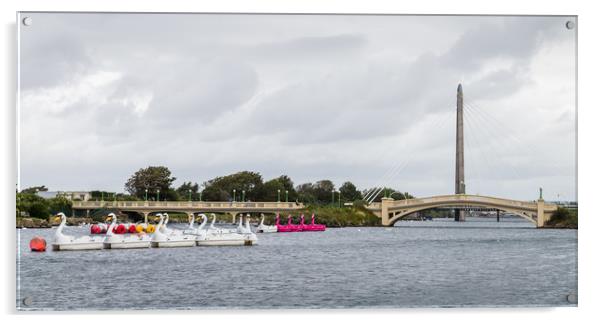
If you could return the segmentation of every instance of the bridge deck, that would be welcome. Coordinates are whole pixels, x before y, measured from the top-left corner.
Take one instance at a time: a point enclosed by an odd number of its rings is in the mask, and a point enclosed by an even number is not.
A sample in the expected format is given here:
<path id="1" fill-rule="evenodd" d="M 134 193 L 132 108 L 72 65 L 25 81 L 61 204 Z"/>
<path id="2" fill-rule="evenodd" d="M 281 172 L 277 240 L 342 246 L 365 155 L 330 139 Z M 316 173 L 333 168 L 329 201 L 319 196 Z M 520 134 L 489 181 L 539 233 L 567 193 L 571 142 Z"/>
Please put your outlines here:
<path id="1" fill-rule="evenodd" d="M 303 203 L 289 202 L 209 202 L 187 201 L 74 201 L 72 207 L 74 210 L 88 210 L 106 208 L 112 208 L 127 211 L 202 211 L 225 212 L 262 212 L 295 210 L 304 208 Z"/>
<path id="2" fill-rule="evenodd" d="M 446 205 L 453 206 L 464 205 L 468 206 L 475 205 L 509 207 L 532 211 L 537 209 L 537 201 L 523 201 L 515 200 L 493 197 L 477 195 L 457 194 L 459 195 L 445 195 L 421 198 L 394 201 L 389 205 L 389 209 L 408 208 L 425 205 L 442 206 Z M 368 209 L 376 211 L 382 209 L 382 203 L 373 203 L 368 206 Z M 553 211 L 558 207 L 552 203 L 545 203 L 543 208 L 547 211 Z"/>

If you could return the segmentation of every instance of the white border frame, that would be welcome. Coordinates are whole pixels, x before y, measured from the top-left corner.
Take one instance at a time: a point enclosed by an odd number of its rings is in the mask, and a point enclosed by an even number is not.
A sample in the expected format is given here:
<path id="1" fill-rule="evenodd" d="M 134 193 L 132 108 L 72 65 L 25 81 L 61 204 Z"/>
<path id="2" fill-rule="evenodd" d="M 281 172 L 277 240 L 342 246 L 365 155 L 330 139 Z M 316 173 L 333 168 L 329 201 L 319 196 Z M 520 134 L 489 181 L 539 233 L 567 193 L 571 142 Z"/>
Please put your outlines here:
<path id="1" fill-rule="evenodd" d="M 439 322 L 460 319 L 464 322 L 482 322 L 482 314 L 488 314 L 487 322 L 506 322 L 518 319 L 533 321 L 560 322 L 587 320 L 599 316 L 598 291 L 602 271 L 600 257 L 600 211 L 595 209 L 596 191 L 601 181 L 599 143 L 601 137 L 599 91 L 601 45 L 598 39 L 602 21 L 594 1 L 551 1 L 529 3 L 523 0 L 511 0 L 495 3 L 474 0 L 432 1 L 425 0 L 408 2 L 346 0 L 322 1 L 310 0 L 291 2 L 270 0 L 264 1 L 233 0 L 197 3 L 183 0 L 161 1 L 157 0 L 108 2 L 100 0 L 80 1 L 5 0 L 1 3 L 2 9 L 1 14 L 4 25 L 4 45 L 1 50 L 5 72 L 0 87 L 4 104 L 2 148 L 5 156 L 1 173 L 3 181 L 2 192 L 5 219 L 2 223 L 6 260 L 2 269 L 6 288 L 2 296 L 4 313 L 15 313 L 15 245 L 14 192 L 16 181 L 17 162 L 15 156 L 16 144 L 16 129 L 13 123 L 18 117 L 12 114 L 16 103 L 16 35 L 15 16 L 17 11 L 83 11 L 216 12 L 292 13 L 385 13 L 416 14 L 506 14 L 579 15 L 579 62 L 578 67 L 579 99 L 578 130 L 581 141 L 578 167 L 582 176 L 578 188 L 580 195 L 579 201 L 582 215 L 579 233 L 579 308 L 531 309 L 417 309 L 384 310 L 214 311 L 174 312 L 179 315 L 203 313 L 202 320 L 214 320 L 229 312 L 231 319 L 249 321 L 280 321 L 284 319 L 303 321 L 314 319 L 316 314 L 330 320 L 335 313 L 347 321 L 372 319 L 381 320 L 399 320 L 401 315 L 405 318 Z M 144 317 L 119 314 L 120 318 L 131 320 L 160 321 L 167 319 L 163 314 L 175 314 L 171 311 L 138 312 L 133 313 Z M 62 322 L 105 321 L 102 316 L 85 316 L 78 315 L 51 315 L 51 319 L 56 319 Z M 18 316 L 19 321 L 40 320 L 39 314 Z M 266 317 L 248 316 L 256 313 L 267 314 Z M 296 318 L 286 316 L 291 314 L 296 314 Z M 192 319 L 179 316 L 182 320 Z"/>

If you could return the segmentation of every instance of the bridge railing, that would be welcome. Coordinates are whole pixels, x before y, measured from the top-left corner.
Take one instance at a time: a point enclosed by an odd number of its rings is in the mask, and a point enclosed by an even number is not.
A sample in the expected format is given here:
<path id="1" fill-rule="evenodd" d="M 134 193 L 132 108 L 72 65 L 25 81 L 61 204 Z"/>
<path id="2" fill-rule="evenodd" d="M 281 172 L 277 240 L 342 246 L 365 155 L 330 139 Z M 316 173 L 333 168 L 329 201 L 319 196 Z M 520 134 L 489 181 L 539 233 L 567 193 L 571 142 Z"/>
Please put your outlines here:
<path id="1" fill-rule="evenodd" d="M 289 202 L 210 202 L 188 201 L 74 201 L 72 205 L 73 208 L 85 209 L 102 208 L 153 208 L 157 207 L 174 208 L 213 209 L 217 209 L 222 208 L 226 209 L 239 208 L 243 209 L 256 208 L 283 209 L 299 209 L 304 207 L 303 203 Z"/>
<path id="2" fill-rule="evenodd" d="M 468 203 L 472 202 L 492 203 L 515 206 L 518 207 L 535 207 L 537 203 L 533 202 L 527 202 L 493 197 L 473 195 L 452 195 L 448 196 L 435 198 L 435 202 L 451 200 L 458 201 L 465 201 Z"/>

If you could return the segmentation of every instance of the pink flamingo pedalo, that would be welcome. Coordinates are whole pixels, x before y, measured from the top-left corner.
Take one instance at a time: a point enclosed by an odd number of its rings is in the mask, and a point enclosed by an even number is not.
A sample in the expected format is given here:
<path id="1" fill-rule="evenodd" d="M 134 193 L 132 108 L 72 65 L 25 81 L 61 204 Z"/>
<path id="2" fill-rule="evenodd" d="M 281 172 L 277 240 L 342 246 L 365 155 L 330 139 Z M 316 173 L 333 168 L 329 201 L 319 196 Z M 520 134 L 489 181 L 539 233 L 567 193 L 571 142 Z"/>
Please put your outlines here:
<path id="1" fill-rule="evenodd" d="M 292 217 L 289 213 L 288 217 L 288 221 L 286 225 L 280 224 L 280 218 L 279 214 L 277 214 L 275 223 L 277 228 L 277 232 L 291 232 L 314 231 L 325 231 L 326 226 L 322 224 L 315 224 L 315 214 L 312 214 L 311 224 L 304 224 L 304 214 L 301 215 L 300 223 L 298 225 L 292 224 Z"/>

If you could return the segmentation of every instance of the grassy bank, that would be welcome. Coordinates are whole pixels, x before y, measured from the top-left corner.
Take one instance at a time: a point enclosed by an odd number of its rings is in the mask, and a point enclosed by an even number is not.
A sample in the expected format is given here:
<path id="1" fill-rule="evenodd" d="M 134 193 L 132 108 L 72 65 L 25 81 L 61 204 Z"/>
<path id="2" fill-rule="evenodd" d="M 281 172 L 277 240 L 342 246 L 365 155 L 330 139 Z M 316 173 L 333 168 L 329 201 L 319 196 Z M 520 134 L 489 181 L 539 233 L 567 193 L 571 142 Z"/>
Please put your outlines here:
<path id="1" fill-rule="evenodd" d="M 16 228 L 49 228 L 53 225 L 58 225 L 61 221 L 54 221 L 53 216 L 49 219 L 43 219 L 31 217 L 16 217 Z M 90 223 L 93 221 L 91 218 L 81 217 L 67 217 L 67 225 L 78 225 L 82 223 Z"/>
<path id="2" fill-rule="evenodd" d="M 330 227 L 361 226 L 380 226 L 381 223 L 380 218 L 376 217 L 373 213 L 360 206 L 343 208 L 323 206 L 309 206 L 305 208 L 291 212 L 293 219 L 293 223 L 298 224 L 300 220 L 300 214 L 305 214 L 305 224 L 310 223 L 312 213 L 316 215 L 316 223 L 324 224 Z M 170 223 L 184 223 L 189 221 L 187 214 L 181 213 L 170 213 Z M 232 215 L 228 214 L 216 214 L 216 222 L 221 223 L 232 223 Z M 275 214 L 266 214 L 264 222 L 267 225 L 274 225 Z M 259 214 L 253 212 L 251 219 L 251 223 L 257 223 L 260 218 Z M 286 224 L 288 213 L 281 213 L 281 224 Z M 210 222 L 211 220 L 211 213 L 206 213 Z M 155 221 L 155 217 L 149 217 L 149 221 Z M 197 216 L 196 222 L 201 221 Z M 236 221 L 239 221 L 237 216 Z"/>
<path id="3" fill-rule="evenodd" d="M 330 227 L 361 226 L 380 226 L 381 222 L 379 218 L 363 207 L 359 206 L 338 208 L 339 207 L 319 206 L 310 205 L 303 209 L 291 213 L 293 216 L 293 223 L 297 224 L 300 220 L 300 214 L 304 214 L 306 224 L 311 222 L 311 217 L 312 213 L 315 214 L 315 222 L 318 224 L 324 224 Z M 274 216 L 266 216 L 265 224 L 272 225 L 274 224 Z M 289 213 L 281 213 L 281 224 L 285 224 Z"/>
<path id="4" fill-rule="evenodd" d="M 549 228 L 561 228 L 578 229 L 578 210 L 574 209 L 558 208 L 558 210 L 553 213 L 549 221 L 546 222 L 544 227 Z"/>

